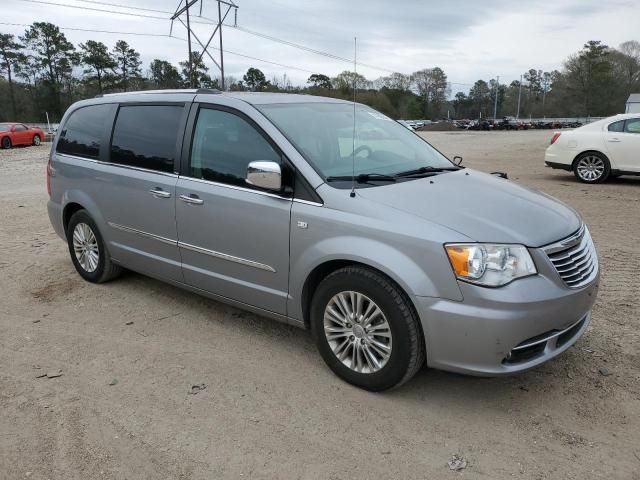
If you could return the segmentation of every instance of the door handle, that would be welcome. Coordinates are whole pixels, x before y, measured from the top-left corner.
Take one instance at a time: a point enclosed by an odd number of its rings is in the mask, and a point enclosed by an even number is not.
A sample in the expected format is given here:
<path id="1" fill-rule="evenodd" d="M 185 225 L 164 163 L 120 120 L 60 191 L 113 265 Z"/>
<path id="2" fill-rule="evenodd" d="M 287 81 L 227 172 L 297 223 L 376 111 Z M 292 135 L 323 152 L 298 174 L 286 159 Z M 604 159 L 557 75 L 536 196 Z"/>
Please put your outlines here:
<path id="1" fill-rule="evenodd" d="M 179 198 L 184 202 L 188 204 L 197 205 L 201 205 L 205 202 L 203 200 L 194 195 L 180 195 Z"/>
<path id="2" fill-rule="evenodd" d="M 169 198 L 171 197 L 171 193 L 158 188 L 154 188 L 149 190 L 149 194 L 150 193 L 156 198 Z"/>
<path id="3" fill-rule="evenodd" d="M 620 142 L 622 141 L 618 138 L 612 138 L 607 141 L 611 142 Z"/>

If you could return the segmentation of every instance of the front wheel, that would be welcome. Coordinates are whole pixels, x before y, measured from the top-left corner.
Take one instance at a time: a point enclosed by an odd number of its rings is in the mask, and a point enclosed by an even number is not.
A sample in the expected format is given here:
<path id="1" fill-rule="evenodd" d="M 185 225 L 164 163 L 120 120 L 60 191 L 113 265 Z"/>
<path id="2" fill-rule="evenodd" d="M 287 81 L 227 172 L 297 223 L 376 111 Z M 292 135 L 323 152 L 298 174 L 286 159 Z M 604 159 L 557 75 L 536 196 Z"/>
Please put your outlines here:
<path id="1" fill-rule="evenodd" d="M 605 182 L 609 176 L 611 168 L 608 159 L 602 154 L 595 152 L 586 152 L 577 158 L 574 165 L 574 174 L 582 182 L 591 184 Z"/>
<path id="2" fill-rule="evenodd" d="M 102 283 L 113 279 L 121 272 L 121 268 L 112 262 L 101 235 L 94 221 L 86 210 L 78 210 L 71 218 L 67 227 L 66 236 L 72 261 L 78 273 L 86 280 L 93 283 Z"/>
<path id="3" fill-rule="evenodd" d="M 41 142 L 41 139 L 39 135 L 34 135 L 32 142 L 33 145 L 35 146 L 39 146 Z"/>
<path id="4" fill-rule="evenodd" d="M 334 373 L 347 382 L 370 391 L 382 391 L 400 385 L 412 378 L 424 363 L 425 349 L 419 321 L 407 296 L 398 286 L 385 276 L 371 269 L 357 266 L 341 268 L 327 276 L 316 289 L 311 306 L 311 324 L 318 348 L 324 360 Z"/>

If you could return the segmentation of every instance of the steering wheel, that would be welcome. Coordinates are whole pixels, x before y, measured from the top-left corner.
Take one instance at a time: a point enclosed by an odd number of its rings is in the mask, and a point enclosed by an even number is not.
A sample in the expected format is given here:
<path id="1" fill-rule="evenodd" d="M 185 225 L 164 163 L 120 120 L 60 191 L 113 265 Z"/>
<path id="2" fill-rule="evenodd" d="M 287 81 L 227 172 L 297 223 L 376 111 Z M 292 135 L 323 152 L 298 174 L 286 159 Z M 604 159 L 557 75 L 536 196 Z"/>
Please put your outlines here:
<path id="1" fill-rule="evenodd" d="M 356 156 L 361 152 L 363 151 L 367 151 L 367 157 L 370 157 L 372 154 L 372 150 L 369 146 L 365 145 L 362 145 L 357 148 L 354 151 L 353 155 Z"/>

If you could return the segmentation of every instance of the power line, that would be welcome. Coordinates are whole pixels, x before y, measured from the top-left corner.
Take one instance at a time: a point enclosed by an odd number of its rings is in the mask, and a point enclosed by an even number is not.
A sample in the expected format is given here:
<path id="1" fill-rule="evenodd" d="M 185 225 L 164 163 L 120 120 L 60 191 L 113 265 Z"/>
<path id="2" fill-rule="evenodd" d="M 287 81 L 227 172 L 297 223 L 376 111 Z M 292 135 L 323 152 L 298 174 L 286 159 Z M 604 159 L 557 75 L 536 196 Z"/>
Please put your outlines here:
<path id="1" fill-rule="evenodd" d="M 164 13 L 170 15 L 174 13 L 170 11 L 154 9 L 138 7 L 121 4 L 117 4 L 93 0 L 72 0 L 74 1 L 84 3 L 116 7 L 120 8 L 124 8 L 133 10 L 160 13 Z"/>
<path id="2" fill-rule="evenodd" d="M 161 37 L 172 38 L 177 40 L 186 41 L 186 39 L 180 37 L 165 35 L 167 34 L 155 34 L 135 32 L 125 32 L 90 29 L 86 29 L 70 27 L 66 27 L 58 26 L 62 30 L 90 32 L 111 34 L 140 36 Z M 225 49 L 225 53 L 232 55 L 257 61 L 307 73 L 315 73 L 313 72 L 302 68 L 271 61 L 257 57 L 251 56 L 241 53 L 232 51 Z M 28 27 L 31 25 L 16 23 L 0 22 L 0 25 Z M 212 48 L 216 50 L 220 49 Z"/>
<path id="3" fill-rule="evenodd" d="M 244 33 L 262 38 L 328 58 L 345 62 L 350 64 L 353 60 L 284 39 L 236 25 L 223 24 L 223 26 L 230 27 Z M 86 10 L 94 11 L 104 13 L 116 14 L 150 19 L 166 21 L 170 19 L 164 17 L 128 12 L 118 12 L 102 9 L 57 3 L 43 0 L 16 0 L 18 1 Z M 98 5 L 109 6 L 149 12 L 172 14 L 172 12 L 161 10 L 127 6 L 122 4 L 118 4 L 94 0 L 73 0 L 75 1 Z M 359 65 L 368 68 L 389 73 L 395 73 L 395 71 L 382 67 L 361 62 Z M 207 25 L 216 25 L 216 22 L 206 17 L 199 17 L 208 21 L 201 21 L 193 20 L 190 22 Z M 473 86 L 472 84 L 453 82 L 447 82 L 452 85 Z M 149 36 L 154 36 L 176 38 L 169 35 L 163 35 L 143 34 Z M 290 67 L 297 70 L 308 72 L 309 71 L 295 67 Z M 120 32 L 124 35 L 136 35 L 133 33 Z M 264 61 L 267 63 L 283 66 L 275 62 Z M 65 28 L 68 30 L 74 30 L 71 28 Z M 112 33 L 107 31 L 102 32 L 103 33 Z M 81 28 L 76 30 L 83 31 Z M 86 30 L 93 31 L 99 32 L 96 30 Z M 244 56 L 247 58 L 255 58 Z"/>
<path id="4" fill-rule="evenodd" d="M 169 17 L 163 17 L 136 13 L 115 11 L 82 6 L 57 3 L 43 0 L 15 0 L 18 1 L 39 4 L 61 7 L 78 9 L 86 11 L 86 10 L 98 12 L 135 17 L 158 20 L 169 21 Z M 196 23 L 208 25 L 213 25 L 209 22 L 195 21 L 192 23 Z M 127 9 L 131 7 L 123 7 Z M 104 5 L 109 6 L 109 3 Z"/>
<path id="5" fill-rule="evenodd" d="M 180 40 L 185 40 L 185 39 L 178 37 L 165 34 L 159 34 L 136 32 L 127 32 L 104 30 L 89 29 L 70 27 L 66 27 L 58 26 L 61 30 L 80 31 L 85 32 L 113 34 L 138 36 L 159 37 L 172 38 Z M 26 24 L 0 22 L 0 25 L 17 26 L 25 27 L 29 27 L 32 25 Z"/>

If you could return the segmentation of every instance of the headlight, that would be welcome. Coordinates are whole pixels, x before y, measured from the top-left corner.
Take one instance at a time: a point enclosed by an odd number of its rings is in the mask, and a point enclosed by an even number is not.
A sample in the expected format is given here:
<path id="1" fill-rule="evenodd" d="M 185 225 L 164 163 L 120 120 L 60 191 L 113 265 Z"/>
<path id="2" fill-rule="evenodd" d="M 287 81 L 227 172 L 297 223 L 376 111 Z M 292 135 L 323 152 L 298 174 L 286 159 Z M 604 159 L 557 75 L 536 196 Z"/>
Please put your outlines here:
<path id="1" fill-rule="evenodd" d="M 505 285 L 518 278 L 536 274 L 537 270 L 527 249 L 521 245 L 475 244 L 447 244 L 445 248 L 456 277 L 461 280 L 486 286 L 495 287 Z"/>

